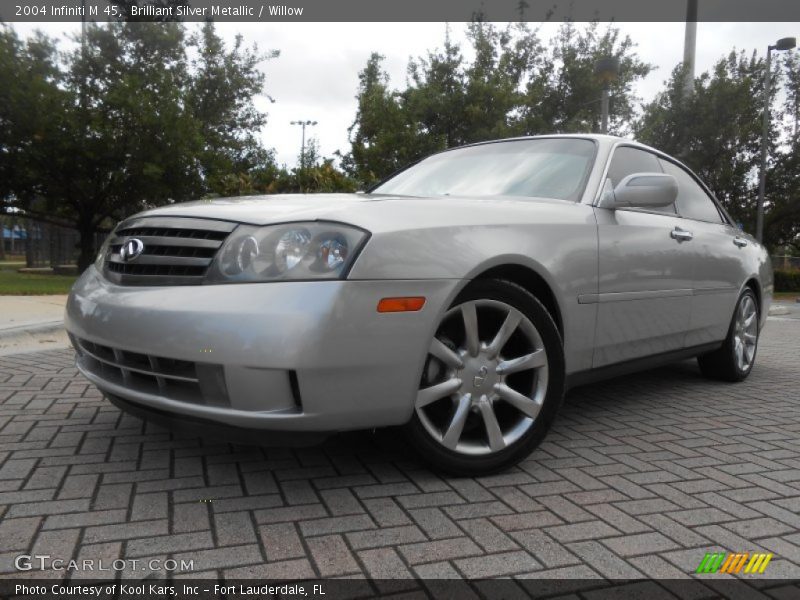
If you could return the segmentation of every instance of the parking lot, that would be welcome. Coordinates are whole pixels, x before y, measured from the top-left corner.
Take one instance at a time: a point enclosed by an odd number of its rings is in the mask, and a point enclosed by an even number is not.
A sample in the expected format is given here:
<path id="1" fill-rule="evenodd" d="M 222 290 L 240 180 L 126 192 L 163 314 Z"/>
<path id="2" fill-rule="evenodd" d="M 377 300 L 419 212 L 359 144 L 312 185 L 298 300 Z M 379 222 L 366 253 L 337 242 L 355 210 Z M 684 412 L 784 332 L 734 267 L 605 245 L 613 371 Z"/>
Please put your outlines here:
<path id="1" fill-rule="evenodd" d="M 193 560 L 194 571 L 173 574 L 278 579 L 365 575 L 379 579 L 515 577 L 509 586 L 535 586 L 534 579 L 731 578 L 727 575 L 693 575 L 706 552 L 771 552 L 775 555 L 763 575 L 740 575 L 761 588 L 774 578 L 800 578 L 800 320 L 770 320 L 762 338 L 756 369 L 748 381 L 735 386 L 703 380 L 692 361 L 572 391 L 546 443 L 518 468 L 496 476 L 474 479 L 442 478 L 415 461 L 394 432 L 363 432 L 337 436 L 319 447 L 303 449 L 258 449 L 179 436 L 122 414 L 76 373 L 68 349 L 0 357 L 0 567 L 1 576 L 66 577 L 55 570 L 16 572 L 13 559 L 21 553 L 73 559 Z M 763 597 L 797 597 L 798 589 L 781 586 L 764 591 Z M 132 567 L 120 573 L 124 577 L 166 576 Z M 121 575 L 112 572 L 69 572 L 71 578 Z M 705 589 L 672 580 L 659 589 Z M 398 590 L 417 586 L 415 581 L 393 583 Z"/>

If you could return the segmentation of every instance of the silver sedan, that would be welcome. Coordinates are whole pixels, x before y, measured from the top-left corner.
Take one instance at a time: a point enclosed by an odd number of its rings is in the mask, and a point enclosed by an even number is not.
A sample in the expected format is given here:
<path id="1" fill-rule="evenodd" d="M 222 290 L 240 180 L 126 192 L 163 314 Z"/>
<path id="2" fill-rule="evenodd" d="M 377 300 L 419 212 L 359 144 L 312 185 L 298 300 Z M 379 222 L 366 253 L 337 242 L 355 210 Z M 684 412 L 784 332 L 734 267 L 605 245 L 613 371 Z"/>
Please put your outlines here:
<path id="1" fill-rule="evenodd" d="M 263 444 L 288 443 L 337 431 L 402 425 L 413 448 L 437 467 L 459 475 L 498 471 L 526 457 L 544 437 L 568 387 L 696 355 L 703 374 L 726 381 L 741 381 L 750 373 L 772 295 L 772 272 L 766 249 L 737 227 L 704 184 L 680 162 L 650 147 L 610 136 L 554 135 L 475 144 L 430 156 L 363 194 L 295 195 L 217 199 L 168 206 L 143 212 L 120 223 L 70 294 L 65 318 L 81 372 L 122 409 L 199 432 L 222 429 Z"/>

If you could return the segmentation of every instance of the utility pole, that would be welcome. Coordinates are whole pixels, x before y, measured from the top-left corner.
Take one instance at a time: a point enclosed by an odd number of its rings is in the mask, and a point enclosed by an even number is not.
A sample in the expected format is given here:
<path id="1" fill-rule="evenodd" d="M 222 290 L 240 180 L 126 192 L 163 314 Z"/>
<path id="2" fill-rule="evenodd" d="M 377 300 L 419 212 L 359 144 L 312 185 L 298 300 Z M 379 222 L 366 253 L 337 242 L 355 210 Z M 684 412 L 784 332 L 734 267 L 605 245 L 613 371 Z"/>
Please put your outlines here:
<path id="1" fill-rule="evenodd" d="M 683 62 L 684 74 L 683 97 L 685 99 L 692 97 L 694 89 L 695 63 L 697 31 L 698 0 L 687 0 L 687 7 L 685 29 L 684 52 Z"/>
<path id="2" fill-rule="evenodd" d="M 609 89 L 607 84 L 603 86 L 601 94 L 601 133 L 607 134 L 608 130 L 609 106 Z"/>
<path id="3" fill-rule="evenodd" d="M 609 110 L 609 102 L 610 84 L 618 78 L 620 65 L 618 57 L 605 57 L 597 60 L 594 67 L 594 74 L 600 81 L 602 85 L 601 94 L 601 133 L 607 134 L 608 130 Z"/>
<path id="4" fill-rule="evenodd" d="M 291 121 L 290 124 L 294 125 L 298 125 L 302 127 L 301 150 L 301 170 L 305 170 L 305 130 L 307 126 L 313 126 L 317 125 L 317 121 L 307 120 L 298 120 L 296 121 Z"/>
<path id="5" fill-rule="evenodd" d="M 307 126 L 313 126 L 317 125 L 317 121 L 307 120 L 299 120 L 295 121 L 291 121 L 290 124 L 301 126 L 302 130 L 300 162 L 300 172 L 298 177 L 298 181 L 300 189 L 300 192 L 303 192 L 303 178 L 305 171 L 305 131 Z"/>

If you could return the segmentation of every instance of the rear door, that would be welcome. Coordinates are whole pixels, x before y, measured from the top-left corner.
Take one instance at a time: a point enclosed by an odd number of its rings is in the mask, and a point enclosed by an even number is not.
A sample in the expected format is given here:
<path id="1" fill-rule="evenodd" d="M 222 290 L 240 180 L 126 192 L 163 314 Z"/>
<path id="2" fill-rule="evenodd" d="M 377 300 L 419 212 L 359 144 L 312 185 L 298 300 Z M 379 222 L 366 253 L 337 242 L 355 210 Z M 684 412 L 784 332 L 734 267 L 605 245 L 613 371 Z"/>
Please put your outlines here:
<path id="1" fill-rule="evenodd" d="M 684 220 L 678 216 L 675 205 L 656 209 L 607 209 L 596 207 L 599 239 L 599 262 L 598 313 L 593 364 L 594 368 L 684 348 L 691 315 L 693 272 L 691 239 L 683 234 Z M 611 186 L 615 186 L 627 175 L 643 172 L 663 172 L 657 155 L 636 147 L 619 146 L 614 151 L 608 171 Z"/>
<path id="2" fill-rule="evenodd" d="M 661 166 L 665 172 L 674 176 L 678 182 L 679 192 L 676 203 L 678 212 L 684 222 L 682 226 L 694 236 L 690 248 L 694 264 L 693 297 L 690 324 L 686 342 L 689 347 L 723 340 L 726 336 L 740 288 L 746 276 L 742 265 L 746 262 L 740 257 L 748 242 L 738 229 L 727 223 L 713 200 L 692 174 L 676 163 L 660 158 Z"/>

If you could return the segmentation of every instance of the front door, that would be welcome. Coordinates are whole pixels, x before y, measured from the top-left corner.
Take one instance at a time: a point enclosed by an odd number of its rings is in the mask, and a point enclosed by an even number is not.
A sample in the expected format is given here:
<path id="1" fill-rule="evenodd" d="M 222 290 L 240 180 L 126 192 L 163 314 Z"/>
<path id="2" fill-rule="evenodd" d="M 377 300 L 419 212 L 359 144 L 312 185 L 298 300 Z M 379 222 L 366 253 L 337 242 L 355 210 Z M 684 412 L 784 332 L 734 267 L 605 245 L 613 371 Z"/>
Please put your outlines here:
<path id="1" fill-rule="evenodd" d="M 597 298 L 598 306 L 593 364 L 595 368 L 685 348 L 686 335 L 689 328 L 692 303 L 693 268 L 691 239 L 683 234 L 683 221 L 677 214 L 675 205 L 654 210 L 596 208 L 599 242 L 599 281 Z M 637 148 L 620 146 L 614 152 L 608 174 L 612 186 L 616 186 L 626 175 L 643 172 L 663 172 L 656 155 Z"/>

